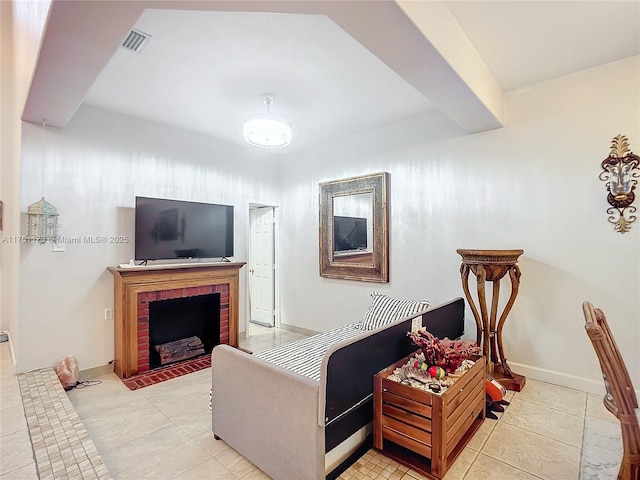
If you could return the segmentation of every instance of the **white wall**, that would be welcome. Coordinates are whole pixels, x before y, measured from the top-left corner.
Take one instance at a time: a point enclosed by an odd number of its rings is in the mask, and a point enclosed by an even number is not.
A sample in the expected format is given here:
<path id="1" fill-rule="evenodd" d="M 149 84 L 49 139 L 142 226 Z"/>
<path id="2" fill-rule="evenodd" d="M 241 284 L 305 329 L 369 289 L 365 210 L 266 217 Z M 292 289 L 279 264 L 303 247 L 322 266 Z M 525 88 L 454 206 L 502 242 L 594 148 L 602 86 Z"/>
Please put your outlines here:
<path id="1" fill-rule="evenodd" d="M 104 320 L 104 309 L 113 306 L 113 278 L 105 267 L 127 262 L 133 257 L 134 201 L 136 195 L 235 205 L 235 261 L 246 261 L 249 201 L 277 204 L 276 173 L 273 157 L 263 155 L 250 147 L 236 146 L 203 136 L 91 107 L 83 106 L 65 129 L 46 129 L 46 148 L 45 191 L 47 200 L 57 207 L 60 214 L 60 234 L 67 237 L 128 235 L 130 242 L 101 244 L 81 243 L 66 244 L 66 252 L 52 253 L 50 245 L 26 244 L 21 247 L 19 297 L 21 331 L 18 369 L 22 371 L 55 364 L 60 357 L 70 354 L 77 357 L 81 370 L 103 365 L 113 359 L 113 321 Z M 42 127 L 23 123 L 22 193 L 22 211 L 40 198 L 42 187 Z M 247 301 L 241 301 L 239 314 L 243 331 Z M 246 289 L 246 267 L 241 272 L 241 293 Z M 23 217 L 22 232 L 26 231 Z"/>
<path id="2" fill-rule="evenodd" d="M 313 330 L 325 330 L 360 319 L 369 303 L 368 293 L 375 290 L 404 298 L 427 298 L 436 304 L 463 295 L 459 272 L 460 260 L 456 248 L 523 248 L 525 253 L 519 262 L 522 275 L 519 295 L 504 329 L 506 354 L 514 371 L 536 378 L 599 392 L 602 384 L 597 360 L 583 328 L 581 302 L 588 299 L 605 311 L 635 385 L 640 385 L 640 220 L 628 234 L 617 233 L 607 221 L 605 183 L 599 180 L 600 162 L 609 154 L 611 139 L 619 133 L 628 136 L 633 152 L 640 152 L 640 59 L 635 57 L 544 83 L 506 95 L 506 128 L 464 137 L 453 125 L 436 131 L 430 127 L 429 115 L 412 119 L 351 138 L 324 144 L 287 156 L 282 172 L 281 250 L 282 322 Z M 318 277 L 318 182 L 382 171 L 390 172 L 390 284 L 380 284 L 326 279 Z M 467 337 L 475 337 L 475 323 L 467 310 Z M 508 298 L 509 286 L 505 283 L 501 289 L 502 303 Z"/>
<path id="3" fill-rule="evenodd" d="M 611 139 L 618 133 L 628 135 L 633 151 L 640 152 L 639 61 L 636 57 L 507 94 L 507 127 L 469 137 L 436 112 L 285 155 L 276 163 L 273 157 L 257 156 L 254 151 L 178 130 L 84 106 L 65 130 L 48 130 L 47 199 L 60 209 L 63 235 L 133 234 L 132 211 L 135 195 L 161 196 L 236 205 L 236 259 L 246 261 L 248 202 L 280 205 L 281 322 L 312 330 L 326 330 L 361 318 L 373 289 L 406 298 L 428 298 L 436 304 L 462 294 L 456 248 L 522 248 L 526 251 L 519 263 L 522 273 L 521 290 L 505 329 L 505 349 L 513 369 L 528 376 L 595 391 L 602 389 L 597 361 L 583 329 L 581 302 L 587 298 L 605 310 L 635 384 L 640 386 L 640 241 L 640 221 L 626 235 L 617 234 L 607 220 L 604 184 L 598 178 L 601 160 L 608 155 Z M 83 369 L 106 364 L 113 356 L 113 323 L 103 320 L 104 308 L 112 306 L 112 280 L 105 266 L 128 261 L 134 248 L 130 245 L 68 245 L 65 253 L 50 253 L 50 246 L 21 246 L 19 297 L 21 340 L 20 371 L 51 364 L 66 354 L 76 355 Z M 326 279 L 318 277 L 318 182 L 381 171 L 390 172 L 391 252 L 389 285 Z M 21 209 L 39 198 L 41 172 L 40 127 L 24 124 Z M 472 338 L 475 324 L 468 311 L 467 336 Z M 241 325 L 246 316 L 245 301 L 240 311 Z M 241 290 L 247 283 L 243 271 Z"/>
<path id="4" fill-rule="evenodd" d="M 0 16 L 2 28 L 0 28 L 0 70 L 1 74 L 0 87 L 0 135 L 0 198 L 3 202 L 2 236 L 20 235 L 20 175 L 21 153 L 21 117 L 36 62 L 43 30 L 50 5 L 50 0 L 36 0 L 19 2 L 0 1 Z M 8 243 L 0 243 L 0 329 L 9 331 L 14 342 L 13 347 L 17 351 L 20 326 L 18 307 L 19 245 Z"/>

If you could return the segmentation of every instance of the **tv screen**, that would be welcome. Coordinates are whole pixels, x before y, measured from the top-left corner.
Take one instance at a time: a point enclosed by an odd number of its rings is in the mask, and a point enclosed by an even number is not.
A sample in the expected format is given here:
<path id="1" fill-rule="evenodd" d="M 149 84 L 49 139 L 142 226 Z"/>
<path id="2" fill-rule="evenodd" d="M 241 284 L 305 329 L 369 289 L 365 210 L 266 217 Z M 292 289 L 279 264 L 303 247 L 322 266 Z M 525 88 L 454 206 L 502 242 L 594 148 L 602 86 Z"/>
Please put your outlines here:
<path id="1" fill-rule="evenodd" d="M 333 222 L 334 226 L 334 251 L 361 250 L 367 248 L 367 222 L 365 218 L 338 216 L 334 216 Z"/>
<path id="2" fill-rule="evenodd" d="M 233 256 L 233 206 L 143 197 L 136 197 L 135 216 L 135 260 L 150 260 L 192 258 L 220 258 Z"/>

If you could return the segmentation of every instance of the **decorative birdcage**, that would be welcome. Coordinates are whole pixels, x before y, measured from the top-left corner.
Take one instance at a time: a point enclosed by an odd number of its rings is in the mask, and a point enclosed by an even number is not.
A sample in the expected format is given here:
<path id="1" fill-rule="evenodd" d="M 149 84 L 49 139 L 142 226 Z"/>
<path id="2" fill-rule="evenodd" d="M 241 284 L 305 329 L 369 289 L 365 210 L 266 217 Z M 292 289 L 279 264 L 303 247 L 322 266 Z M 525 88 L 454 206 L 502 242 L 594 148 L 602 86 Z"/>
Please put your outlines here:
<path id="1" fill-rule="evenodd" d="M 58 219 L 59 215 L 56 207 L 45 200 L 45 177 L 46 155 L 46 120 L 43 120 L 42 131 L 42 196 L 40 200 L 28 206 L 27 213 L 27 241 L 44 244 L 48 241 L 56 242 L 58 237 Z"/>
<path id="2" fill-rule="evenodd" d="M 27 239 L 31 242 L 45 243 L 48 241 L 57 241 L 58 218 L 59 216 L 57 208 L 43 198 L 29 206 L 27 210 Z"/>

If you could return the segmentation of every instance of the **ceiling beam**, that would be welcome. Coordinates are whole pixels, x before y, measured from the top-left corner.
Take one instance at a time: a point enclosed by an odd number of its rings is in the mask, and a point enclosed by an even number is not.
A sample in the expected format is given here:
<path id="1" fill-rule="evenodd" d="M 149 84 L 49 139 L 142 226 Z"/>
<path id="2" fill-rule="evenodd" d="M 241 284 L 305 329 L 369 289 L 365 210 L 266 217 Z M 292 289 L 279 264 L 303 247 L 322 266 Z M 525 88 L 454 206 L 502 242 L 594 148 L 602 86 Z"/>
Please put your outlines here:
<path id="1" fill-rule="evenodd" d="M 421 56 L 416 53 L 416 58 L 422 62 L 422 68 L 413 75 L 407 74 L 403 76 L 438 105 L 441 110 L 469 132 L 476 132 L 500 127 L 504 125 L 504 92 L 482 57 L 473 45 L 449 9 L 440 1 L 424 1 L 396 0 L 398 5 L 424 37 L 422 44 L 424 52 Z M 430 80 L 430 76 L 436 66 L 445 74 L 444 81 Z M 421 90 L 420 85 L 425 85 L 425 91 Z"/>
<path id="2" fill-rule="evenodd" d="M 470 133 L 497 128 L 503 125 L 502 92 L 494 78 L 448 9 L 439 1 L 420 2 L 406 1 L 212 1 L 184 0 L 115 1 L 53 0 L 38 60 L 22 120 L 40 124 L 46 117 L 48 125 L 62 128 L 70 121 L 97 77 L 116 51 L 145 8 L 318 14 L 326 15 L 426 97 L 447 116 Z"/>
<path id="3" fill-rule="evenodd" d="M 22 119 L 29 122 L 41 124 L 45 118 L 48 126 L 63 128 L 71 119 L 83 101 L 86 94 L 98 76 L 115 52 L 144 9 L 143 2 L 64 1 L 54 0 L 51 5 L 34 74 L 25 106 Z"/>

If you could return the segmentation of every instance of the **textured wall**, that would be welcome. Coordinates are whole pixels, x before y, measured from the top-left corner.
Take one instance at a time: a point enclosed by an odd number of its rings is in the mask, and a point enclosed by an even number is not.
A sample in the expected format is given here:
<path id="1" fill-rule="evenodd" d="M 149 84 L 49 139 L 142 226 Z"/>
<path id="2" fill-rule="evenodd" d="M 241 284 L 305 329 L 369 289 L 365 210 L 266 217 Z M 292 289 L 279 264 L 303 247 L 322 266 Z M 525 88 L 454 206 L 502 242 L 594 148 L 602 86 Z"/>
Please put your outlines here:
<path id="1" fill-rule="evenodd" d="M 127 262 L 133 257 L 134 203 L 135 195 L 234 205 L 235 242 L 235 260 L 246 261 L 249 201 L 276 204 L 276 174 L 273 158 L 262 155 L 247 156 L 244 148 L 220 142 L 213 139 L 92 107 L 82 107 L 65 129 L 46 129 L 46 148 L 45 191 L 47 200 L 58 208 L 60 215 L 60 234 L 71 239 L 79 239 L 79 243 L 66 243 L 66 252 L 52 253 L 50 245 L 22 245 L 19 299 L 21 315 L 22 335 L 19 368 L 25 370 L 52 364 L 67 353 L 76 356 L 82 369 L 103 365 L 113 359 L 113 321 L 104 320 L 104 309 L 113 306 L 113 278 L 105 267 Z M 24 123 L 23 128 L 22 212 L 31 203 L 39 199 L 42 188 L 42 133 L 40 127 Z M 85 243 L 85 237 L 129 237 L 128 243 Z M 240 307 L 241 330 L 244 330 L 246 301 Z M 241 291 L 245 290 L 246 268 L 241 269 Z"/>
<path id="2" fill-rule="evenodd" d="M 598 178 L 600 161 L 608 155 L 610 140 L 618 133 L 627 135 L 635 152 L 640 152 L 639 61 L 636 57 L 548 82 L 506 95 L 506 128 L 468 136 L 436 112 L 283 155 L 280 159 L 256 155 L 249 150 L 178 130 L 84 106 L 65 130 L 50 131 L 46 197 L 61 210 L 63 235 L 132 234 L 134 195 L 149 195 L 236 205 L 236 260 L 246 260 L 248 202 L 279 204 L 281 322 L 312 330 L 326 330 L 361 318 L 373 289 L 406 298 L 427 298 L 436 304 L 462 294 L 456 248 L 523 248 L 521 289 L 505 330 L 505 349 L 514 371 L 536 378 L 596 391 L 602 389 L 597 361 L 583 329 L 581 302 L 587 298 L 605 310 L 636 385 L 640 385 L 640 302 L 640 222 L 626 235 L 617 234 L 607 221 L 604 185 Z M 83 369 L 105 364 L 113 355 L 113 323 L 102 319 L 104 308 L 112 305 L 112 279 L 104 267 L 127 261 L 132 255 L 133 244 L 70 245 L 65 253 L 51 253 L 49 247 L 22 246 L 20 280 L 21 370 L 52 364 L 62 355 L 75 354 Z M 391 252 L 389 285 L 328 279 L 318 277 L 318 182 L 381 171 L 390 172 Z M 22 209 L 39 198 L 41 169 L 40 128 L 24 124 L 22 174 Z M 467 333 L 472 336 L 474 322 L 468 311 Z M 241 326 L 247 318 L 246 301 L 240 311 Z M 502 290 L 503 302 L 509 290 L 506 284 Z M 243 272 L 241 290 L 247 287 Z"/>
<path id="3" fill-rule="evenodd" d="M 375 290 L 406 298 L 428 298 L 437 304 L 455 296 L 463 296 L 459 273 L 460 260 L 456 248 L 522 248 L 525 252 L 519 263 L 522 273 L 520 292 L 504 331 L 506 354 L 516 372 L 572 386 L 602 390 L 596 357 L 584 332 L 581 304 L 586 298 L 605 310 L 636 385 L 640 385 L 640 240 L 640 222 L 622 236 L 607 222 L 605 186 L 598 178 L 601 160 L 608 155 L 611 139 L 618 133 L 628 135 L 633 152 L 640 152 L 639 61 L 637 57 L 561 78 L 506 95 L 507 127 L 471 136 L 462 136 L 453 127 L 435 132 L 427 115 L 354 137 L 310 149 L 283 171 L 282 194 L 281 251 L 292 253 L 282 256 L 282 322 L 321 331 L 360 319 L 369 302 L 368 294 Z M 317 244 L 318 182 L 380 171 L 390 172 L 390 283 L 385 285 L 319 278 L 317 251 L 298 247 Z M 475 337 L 475 326 L 468 310 L 467 335 Z M 506 282 L 501 289 L 503 304 L 510 292 Z"/>

